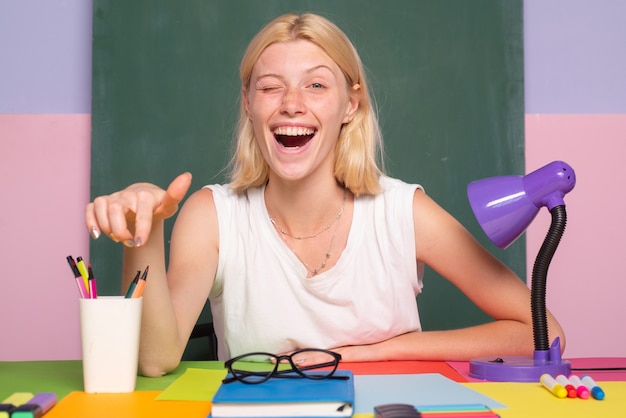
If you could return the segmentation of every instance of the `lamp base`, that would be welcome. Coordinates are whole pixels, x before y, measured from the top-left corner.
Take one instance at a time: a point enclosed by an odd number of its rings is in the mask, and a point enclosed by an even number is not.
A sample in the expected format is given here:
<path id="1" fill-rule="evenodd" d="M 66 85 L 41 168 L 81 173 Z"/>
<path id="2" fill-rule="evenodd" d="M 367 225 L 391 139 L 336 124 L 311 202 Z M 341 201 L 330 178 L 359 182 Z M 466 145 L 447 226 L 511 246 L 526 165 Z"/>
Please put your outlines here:
<path id="1" fill-rule="evenodd" d="M 516 356 L 493 358 L 478 358 L 470 361 L 470 376 L 474 378 L 491 381 L 510 382 L 538 382 L 543 374 L 547 373 L 554 377 L 560 374 L 569 376 L 571 372 L 571 366 L 570 362 L 561 358 L 560 342 L 557 337 L 549 350 L 536 350 L 533 357 Z"/>

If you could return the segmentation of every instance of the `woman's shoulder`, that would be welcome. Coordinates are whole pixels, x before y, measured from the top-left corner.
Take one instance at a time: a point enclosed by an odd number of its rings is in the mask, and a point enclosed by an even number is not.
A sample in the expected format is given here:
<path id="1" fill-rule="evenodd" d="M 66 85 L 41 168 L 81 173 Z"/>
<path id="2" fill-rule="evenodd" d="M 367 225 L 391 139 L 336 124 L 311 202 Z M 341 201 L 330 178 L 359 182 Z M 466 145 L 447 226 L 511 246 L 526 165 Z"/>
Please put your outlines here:
<path id="1" fill-rule="evenodd" d="M 257 187 L 251 188 L 238 192 L 227 184 L 211 184 L 203 187 L 199 192 L 208 191 L 212 194 L 212 198 L 216 207 L 219 212 L 229 212 L 233 211 L 238 212 L 247 212 L 253 210 L 257 210 L 263 207 L 263 187 Z"/>
<path id="2" fill-rule="evenodd" d="M 390 217 L 398 217 L 405 218 L 412 215 L 413 206 L 416 190 L 422 190 L 422 187 L 418 184 L 409 183 L 399 179 L 386 176 L 381 176 L 379 180 L 381 187 L 381 192 L 372 196 L 361 196 L 354 201 L 364 208 L 370 208 L 373 212 L 381 214 L 377 216 Z"/>
<path id="3" fill-rule="evenodd" d="M 202 187 L 199 191 L 206 190 L 210 190 L 214 196 L 217 195 L 224 197 L 229 197 L 236 196 L 235 191 L 227 184 L 209 184 Z"/>
<path id="4" fill-rule="evenodd" d="M 212 190 L 213 194 L 217 194 L 225 198 L 236 199 L 247 199 L 251 196 L 255 196 L 263 193 L 263 187 L 252 187 L 240 192 L 238 192 L 234 189 L 228 184 L 209 184 L 202 187 L 202 189 L 207 189 Z"/>
<path id="5" fill-rule="evenodd" d="M 398 193 L 402 194 L 407 193 L 412 195 L 415 191 L 417 189 L 423 190 L 423 187 L 419 184 L 409 183 L 397 178 L 382 175 L 379 180 L 382 190 L 382 195 L 396 194 Z"/>

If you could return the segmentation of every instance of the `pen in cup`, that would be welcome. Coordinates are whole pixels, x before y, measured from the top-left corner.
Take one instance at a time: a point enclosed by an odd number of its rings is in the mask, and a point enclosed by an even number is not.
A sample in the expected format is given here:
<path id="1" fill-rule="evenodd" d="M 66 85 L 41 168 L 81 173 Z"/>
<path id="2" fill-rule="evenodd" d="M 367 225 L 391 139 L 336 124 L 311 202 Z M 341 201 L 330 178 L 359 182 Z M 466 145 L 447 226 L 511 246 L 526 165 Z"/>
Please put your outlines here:
<path id="1" fill-rule="evenodd" d="M 141 274 L 141 270 L 138 270 L 135 277 L 134 278 L 131 282 L 129 286 L 125 295 L 125 298 L 131 298 L 133 294 L 135 287 L 136 287 Z"/>
<path id="2" fill-rule="evenodd" d="M 97 286 L 96 278 L 95 277 L 90 263 L 88 266 L 88 280 L 89 288 L 88 286 L 90 297 L 90 298 L 95 299 L 98 297 Z"/>
<path id="3" fill-rule="evenodd" d="M 134 298 L 138 298 L 142 296 L 146 283 L 149 267 L 150 266 L 147 266 L 142 275 L 138 281 L 134 289 L 131 297 Z"/>
<path id="4" fill-rule="evenodd" d="M 86 289 L 89 290 L 89 285 L 88 280 L 89 276 L 88 272 L 87 267 L 82 257 L 80 257 L 80 256 L 76 258 L 76 264 L 79 271 L 83 279 L 84 283 Z"/>
<path id="5" fill-rule="evenodd" d="M 75 261 L 71 255 L 66 258 L 71 269 L 74 275 L 75 279 L 81 298 L 87 299 L 90 297 L 89 292 L 85 286 L 85 283 L 83 277 L 80 272 Z"/>

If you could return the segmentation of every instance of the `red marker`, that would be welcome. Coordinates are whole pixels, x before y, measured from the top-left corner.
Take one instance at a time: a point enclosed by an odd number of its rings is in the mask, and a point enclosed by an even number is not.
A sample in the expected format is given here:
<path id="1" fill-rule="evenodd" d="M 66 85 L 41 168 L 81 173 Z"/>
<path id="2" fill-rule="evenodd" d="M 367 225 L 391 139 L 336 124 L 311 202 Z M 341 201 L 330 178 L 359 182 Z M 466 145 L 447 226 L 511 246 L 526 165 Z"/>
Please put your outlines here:
<path id="1" fill-rule="evenodd" d="M 564 387 L 567 391 L 568 397 L 571 398 L 575 398 L 578 396 L 576 387 L 570 383 L 569 379 L 565 376 L 561 374 L 556 376 L 556 381 Z"/>

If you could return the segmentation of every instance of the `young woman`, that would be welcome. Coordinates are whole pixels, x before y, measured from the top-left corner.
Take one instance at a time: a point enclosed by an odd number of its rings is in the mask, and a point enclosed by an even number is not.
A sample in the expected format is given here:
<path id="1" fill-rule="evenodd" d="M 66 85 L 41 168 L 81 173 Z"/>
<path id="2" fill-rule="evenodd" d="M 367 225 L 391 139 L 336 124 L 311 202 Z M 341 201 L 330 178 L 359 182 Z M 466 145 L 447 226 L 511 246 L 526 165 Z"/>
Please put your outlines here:
<path id="1" fill-rule="evenodd" d="M 145 288 L 139 368 L 144 375 L 159 376 L 178 366 L 191 332 L 208 297 L 211 306 L 221 360 L 255 350 L 283 354 L 302 348 L 325 348 L 340 353 L 344 361 L 423 359 L 466 360 L 477 356 L 530 355 L 533 350 L 528 288 L 514 273 L 493 257 L 453 218 L 425 194 L 421 187 L 386 177 L 379 166 L 380 133 L 359 55 L 343 32 L 325 18 L 311 14 L 278 17 L 259 32 L 251 42 L 241 62 L 241 110 L 236 151 L 232 163 L 232 179 L 228 185 L 211 185 L 193 193 L 178 214 L 171 239 L 169 266 L 165 265 L 163 221 L 175 214 L 191 183 L 191 174 L 181 174 L 165 190 L 148 183 L 134 184 L 121 191 L 97 198 L 86 207 L 86 225 L 95 239 L 104 234 L 125 245 L 123 278 L 129 279 L 137 269 L 150 265 L 150 284 Z M 415 296 L 421 292 L 423 268 L 425 263 L 448 279 L 495 321 L 459 330 L 422 332 Z M 550 336 L 565 339 L 560 325 L 548 314 Z"/>

